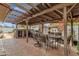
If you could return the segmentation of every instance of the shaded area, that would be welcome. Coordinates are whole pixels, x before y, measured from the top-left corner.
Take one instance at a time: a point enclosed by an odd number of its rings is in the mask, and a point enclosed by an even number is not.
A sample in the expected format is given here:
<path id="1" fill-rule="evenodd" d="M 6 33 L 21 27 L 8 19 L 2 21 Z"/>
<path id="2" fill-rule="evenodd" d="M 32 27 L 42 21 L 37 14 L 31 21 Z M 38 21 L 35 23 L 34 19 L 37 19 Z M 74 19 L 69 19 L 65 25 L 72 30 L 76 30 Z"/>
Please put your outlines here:
<path id="1" fill-rule="evenodd" d="M 56 50 L 57 49 L 49 49 L 46 54 L 45 49 L 37 47 L 34 46 L 34 42 L 31 37 L 30 39 L 29 37 L 29 43 L 26 43 L 26 39 L 4 39 L 2 40 L 3 46 L 4 50 L 5 48 L 4 55 L 6 55 L 13 56 L 11 55 L 16 56 L 14 55 L 19 56 L 42 56 L 46 55 L 51 56 L 58 56 L 56 55 L 60 56 L 64 56 L 64 52 L 62 47 L 60 47 L 60 48 Z M 71 53 L 71 55 L 75 55 L 77 54 Z M 0 46 L 2 46 L 1 43 Z M 0 54 L 1 56 L 1 51 Z M 1 40 L 0 39 L 0 41 L 1 41 Z"/>

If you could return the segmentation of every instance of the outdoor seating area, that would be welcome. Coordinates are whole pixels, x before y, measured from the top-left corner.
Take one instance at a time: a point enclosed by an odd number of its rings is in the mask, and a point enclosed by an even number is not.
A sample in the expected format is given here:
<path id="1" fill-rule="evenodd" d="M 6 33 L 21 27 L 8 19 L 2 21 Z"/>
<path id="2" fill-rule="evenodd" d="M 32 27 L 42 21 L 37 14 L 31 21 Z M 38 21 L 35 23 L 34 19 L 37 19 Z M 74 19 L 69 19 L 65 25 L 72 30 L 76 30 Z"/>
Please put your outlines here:
<path id="1" fill-rule="evenodd" d="M 15 56 L 18 55 L 18 56 L 20 55 L 29 56 L 27 55 L 32 56 L 78 56 L 79 54 L 79 3 L 0 3 L 0 43 L 1 41 L 0 46 L 1 50 L 0 51 L 0 55 L 11 56 L 11 55 Z"/>
<path id="2" fill-rule="evenodd" d="M 37 45 L 40 45 L 38 46 L 43 45 L 47 47 L 51 46 L 49 47 L 53 48 L 53 44 L 55 47 L 59 47 L 58 46 L 57 42 L 58 43 L 62 41 L 63 44 L 64 42 L 65 41 L 60 38 L 55 38 L 54 39 L 53 34 L 49 33 L 51 34 L 45 35 L 42 33 L 36 32 L 38 33 L 32 33 L 33 36 L 32 37 L 35 42 L 36 40 Z M 60 43 L 60 44 L 61 44 L 62 43 Z M 47 49 L 47 48 L 46 47 L 46 49 Z"/>

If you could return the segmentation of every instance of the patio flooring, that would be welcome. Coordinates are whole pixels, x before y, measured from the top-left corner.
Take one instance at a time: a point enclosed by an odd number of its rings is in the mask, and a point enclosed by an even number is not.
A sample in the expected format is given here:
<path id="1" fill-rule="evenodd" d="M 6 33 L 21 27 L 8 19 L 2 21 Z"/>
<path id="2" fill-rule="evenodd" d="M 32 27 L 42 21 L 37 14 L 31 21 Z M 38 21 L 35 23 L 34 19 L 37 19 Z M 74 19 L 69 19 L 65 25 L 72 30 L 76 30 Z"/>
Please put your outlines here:
<path id="1" fill-rule="evenodd" d="M 0 55 L 6 56 L 4 55 L 9 56 L 63 56 L 64 54 L 64 50 L 61 46 L 59 49 L 48 49 L 47 54 L 44 48 L 35 47 L 34 44 L 35 42 L 31 39 L 33 38 L 29 38 L 29 42 L 27 43 L 26 44 L 26 39 L 0 39 L 0 43 L 1 41 L 0 46 Z M 70 55 L 72 56 L 77 54 L 71 53 Z M 1 48 L 2 48 L 2 49 L 1 50 Z"/>

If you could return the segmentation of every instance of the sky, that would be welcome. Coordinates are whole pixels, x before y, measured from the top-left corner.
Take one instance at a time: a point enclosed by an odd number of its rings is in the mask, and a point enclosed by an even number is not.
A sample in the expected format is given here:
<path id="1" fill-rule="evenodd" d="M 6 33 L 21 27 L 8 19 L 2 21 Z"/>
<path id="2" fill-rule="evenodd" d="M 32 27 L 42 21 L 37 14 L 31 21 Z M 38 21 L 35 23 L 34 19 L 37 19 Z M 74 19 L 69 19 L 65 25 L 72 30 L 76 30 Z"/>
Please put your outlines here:
<path id="1" fill-rule="evenodd" d="M 7 32 L 11 32 L 15 29 L 12 29 L 15 28 L 16 25 L 11 23 L 9 23 L 3 22 L 5 23 L 0 22 L 0 26 L 5 26 L 10 27 L 14 27 L 12 28 L 7 28 L 0 30 L 0 31 Z"/>
<path id="2" fill-rule="evenodd" d="M 15 28 L 15 24 L 4 22 L 5 23 L 1 22 L 0 21 L 0 26 L 4 26 L 13 27 L 14 26 Z"/>

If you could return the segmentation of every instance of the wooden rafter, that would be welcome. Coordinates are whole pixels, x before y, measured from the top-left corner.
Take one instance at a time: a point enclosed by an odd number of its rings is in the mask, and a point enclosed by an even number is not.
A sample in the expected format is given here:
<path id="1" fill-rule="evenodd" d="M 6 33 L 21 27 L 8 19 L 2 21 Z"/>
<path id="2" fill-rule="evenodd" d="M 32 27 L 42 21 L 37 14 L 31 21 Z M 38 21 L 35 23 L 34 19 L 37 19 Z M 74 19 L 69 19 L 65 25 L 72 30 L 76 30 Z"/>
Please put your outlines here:
<path id="1" fill-rule="evenodd" d="M 31 9 L 34 11 L 31 13 L 36 14 L 38 12 L 35 8 Z"/>
<path id="2" fill-rule="evenodd" d="M 60 18 L 62 17 L 57 13 L 53 11 L 52 14 L 56 15 L 59 19 Z"/>
<path id="3" fill-rule="evenodd" d="M 48 19 L 52 20 L 52 18 L 46 15 L 41 15 L 43 16 L 39 16 L 45 19 Z M 41 11 L 38 7 L 34 7 L 33 5 L 29 4 L 27 5 L 33 6 L 31 7 L 36 9 L 35 12 L 36 10 Z M 47 7 L 46 6 L 46 8 L 47 8 Z"/>
<path id="4" fill-rule="evenodd" d="M 43 7 L 47 9 L 48 7 L 44 4 L 46 3 L 41 3 Z"/>
<path id="5" fill-rule="evenodd" d="M 10 11 L 10 6 L 5 3 L 0 3 L 0 5 L 1 5 L 9 9 Z"/>
<path id="6" fill-rule="evenodd" d="M 42 18 L 52 20 L 52 18 L 46 15 L 41 15 L 41 17 L 44 17 Z"/>
<path id="7" fill-rule="evenodd" d="M 62 14 L 61 14 L 58 12 L 54 10 L 54 12 L 58 18 L 62 18 Z"/>
<path id="8" fill-rule="evenodd" d="M 37 14 L 35 13 L 40 12 L 40 10 L 37 6 L 33 6 L 31 3 L 27 3 L 28 5 L 32 7 L 32 11 L 30 11 L 34 14 Z"/>
<path id="9" fill-rule="evenodd" d="M 39 7 L 34 6 L 30 3 L 26 3 L 33 8 L 34 8 L 39 11 L 41 10 L 38 8 Z"/>
<path id="10" fill-rule="evenodd" d="M 54 15 L 57 15 L 58 18 L 60 18 L 60 14 L 59 16 L 56 12 L 53 12 Z M 50 7 L 53 7 L 48 3 L 47 2 L 48 7 L 52 8 Z"/>
<path id="11" fill-rule="evenodd" d="M 50 7 L 53 7 L 48 3 L 46 4 Z"/>
<path id="12" fill-rule="evenodd" d="M 41 11 L 38 7 L 34 7 L 33 5 L 29 4 L 27 5 L 29 5 L 33 8 L 37 9 L 35 10 L 36 12 L 36 10 Z M 50 20 L 53 18 L 46 15 L 41 16 L 47 19 L 51 19 Z M 54 12 L 51 14 L 54 14 L 58 16 L 58 18 L 60 18 L 60 14 L 59 16 L 58 14 Z M 43 2 L 42 5 L 46 8 L 48 8 Z M 49 6 L 49 7 L 53 7 L 51 5 L 47 3 Z"/>
<path id="13" fill-rule="evenodd" d="M 52 7 L 42 11 L 36 14 L 31 17 L 26 18 L 28 19 L 35 18 L 36 17 L 50 12 L 57 9 L 61 9 L 65 7 L 73 5 L 74 4 L 68 4 L 70 3 L 66 4 L 68 3 L 64 4 L 66 3 L 62 4 L 58 4 Z M 20 21 L 21 22 L 26 20 L 24 20 Z M 19 22 L 18 22 L 18 23 L 19 23 Z"/>
<path id="14" fill-rule="evenodd" d="M 42 20 L 42 18 L 38 17 L 34 18 L 33 18 L 31 22 L 31 23 L 34 22 L 41 22 Z"/>
<path id="15" fill-rule="evenodd" d="M 49 19 L 52 20 L 52 18 L 46 15 L 41 15 L 43 16 L 39 16 L 45 19 Z M 34 8 L 40 12 L 41 11 L 38 7 L 34 7 L 34 6 L 30 4 L 29 5 L 33 7 L 31 8 Z M 47 8 L 47 7 L 46 6 L 46 8 Z"/>
<path id="16" fill-rule="evenodd" d="M 63 15 L 63 12 L 60 11 L 56 9 L 54 10 L 56 11 Z"/>
<path id="17" fill-rule="evenodd" d="M 6 15 L 3 22 L 6 22 L 7 19 L 6 18 L 11 12 L 11 10 L 9 10 Z"/>
<path id="18" fill-rule="evenodd" d="M 71 4 L 59 4 L 57 5 L 56 5 L 50 8 L 43 11 L 32 16 L 32 17 L 36 17 L 42 15 L 46 13 L 48 13 L 54 10 L 64 8 L 62 7 L 73 5 Z"/>
<path id="19" fill-rule="evenodd" d="M 74 4 L 73 4 L 69 10 L 68 9 L 67 14 L 78 4 L 76 3 Z"/>
<path id="20" fill-rule="evenodd" d="M 0 3 L 0 10 L 1 8 L 0 13 L 0 21 L 4 21 L 6 17 L 10 10 L 8 5 L 4 3 Z"/>
<path id="21" fill-rule="evenodd" d="M 19 4 L 16 4 L 16 5 L 24 10 L 30 14 L 33 13 Z"/>

